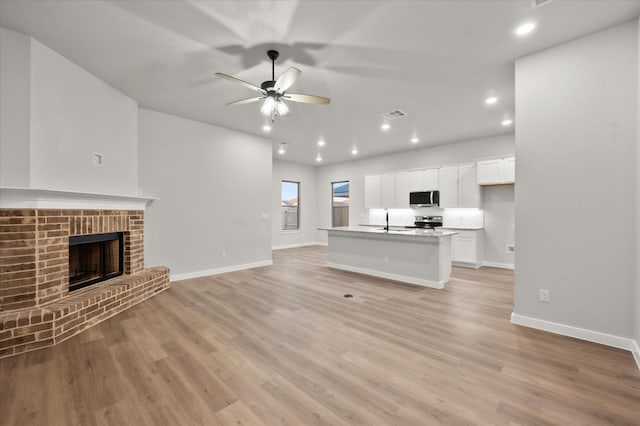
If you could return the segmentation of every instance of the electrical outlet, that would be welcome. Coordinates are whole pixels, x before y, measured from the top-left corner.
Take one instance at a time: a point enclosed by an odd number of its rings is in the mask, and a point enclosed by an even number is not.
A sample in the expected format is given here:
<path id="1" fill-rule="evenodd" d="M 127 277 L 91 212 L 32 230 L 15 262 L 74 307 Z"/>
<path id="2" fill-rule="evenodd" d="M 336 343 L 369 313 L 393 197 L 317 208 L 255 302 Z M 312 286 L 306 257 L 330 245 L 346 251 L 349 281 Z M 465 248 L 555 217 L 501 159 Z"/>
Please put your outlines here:
<path id="1" fill-rule="evenodd" d="M 225 258 L 227 254 L 226 250 L 222 249 L 224 250 L 221 250 L 220 255 L 221 258 Z"/>
<path id="2" fill-rule="evenodd" d="M 550 290 L 546 289 L 539 289 L 539 301 L 546 303 L 549 303 L 550 301 Z"/>
<path id="3" fill-rule="evenodd" d="M 515 251 L 515 246 L 513 244 L 510 244 L 506 245 L 506 252 L 509 253 L 514 253 Z"/>

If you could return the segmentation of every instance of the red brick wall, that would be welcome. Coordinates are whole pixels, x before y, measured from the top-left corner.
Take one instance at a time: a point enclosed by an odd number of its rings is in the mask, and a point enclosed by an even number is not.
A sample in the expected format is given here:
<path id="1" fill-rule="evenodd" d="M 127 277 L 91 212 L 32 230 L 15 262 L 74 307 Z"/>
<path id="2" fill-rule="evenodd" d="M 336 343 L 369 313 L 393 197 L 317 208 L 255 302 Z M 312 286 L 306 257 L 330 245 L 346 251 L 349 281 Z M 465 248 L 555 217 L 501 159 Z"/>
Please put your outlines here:
<path id="1" fill-rule="evenodd" d="M 0 209 L 0 311 L 35 306 L 36 302 L 36 268 L 37 264 L 36 251 L 36 215 L 35 210 L 14 210 Z"/>
<path id="2" fill-rule="evenodd" d="M 131 274 L 144 270 L 143 211 L 99 210 L 23 209 L 0 209 L 0 311 L 5 311 L 40 306 L 60 299 L 68 294 L 68 236 L 116 232 L 124 232 L 124 274 Z"/>

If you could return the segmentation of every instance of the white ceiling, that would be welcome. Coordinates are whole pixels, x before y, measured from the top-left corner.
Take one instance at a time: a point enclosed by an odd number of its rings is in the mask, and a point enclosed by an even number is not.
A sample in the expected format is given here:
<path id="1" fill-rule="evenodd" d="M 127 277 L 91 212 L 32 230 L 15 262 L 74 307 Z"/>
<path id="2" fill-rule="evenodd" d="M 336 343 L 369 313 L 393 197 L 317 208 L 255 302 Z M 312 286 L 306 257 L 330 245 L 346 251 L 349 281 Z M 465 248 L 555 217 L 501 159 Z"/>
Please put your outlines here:
<path id="1" fill-rule="evenodd" d="M 0 25 L 32 36 L 149 108 L 271 138 L 276 158 L 279 141 L 292 143 L 283 158 L 312 165 L 320 151 L 324 164 L 352 159 L 351 148 L 356 145 L 360 157 L 512 132 L 499 123 L 514 113 L 514 59 L 639 16 L 640 0 L 556 0 L 532 11 L 530 0 L 408 1 L 112 1 L 0 0 Z M 258 85 L 271 76 L 266 50 L 273 48 L 282 51 L 276 67 L 276 76 L 293 64 L 303 72 L 290 91 L 329 97 L 333 100 L 328 106 L 289 103 L 292 110 L 290 116 L 277 118 L 270 135 L 261 130 L 267 119 L 259 113 L 259 104 L 225 107 L 226 102 L 256 96 L 254 92 L 213 76 L 222 71 Z M 392 127 L 388 132 L 381 131 L 382 113 L 398 108 L 408 113 L 408 117 L 391 121 Z M 512 33 L 518 24 L 532 19 L 538 27 L 529 37 L 519 38 Z M 500 98 L 492 108 L 484 104 L 484 98 L 492 93 Z M 414 134 L 421 139 L 416 146 L 409 141 Z M 318 148 L 317 140 L 324 137 L 327 146 Z"/>

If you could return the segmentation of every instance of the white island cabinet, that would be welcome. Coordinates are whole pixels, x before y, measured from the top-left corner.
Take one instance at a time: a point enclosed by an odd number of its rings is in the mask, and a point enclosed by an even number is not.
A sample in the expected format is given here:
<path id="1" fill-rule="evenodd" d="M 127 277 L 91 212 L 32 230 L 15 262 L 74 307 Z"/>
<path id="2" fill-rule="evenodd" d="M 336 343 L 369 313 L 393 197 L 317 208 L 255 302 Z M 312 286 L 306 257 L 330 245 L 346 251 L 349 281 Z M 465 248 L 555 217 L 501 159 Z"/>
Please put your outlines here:
<path id="1" fill-rule="evenodd" d="M 330 267 L 423 286 L 440 289 L 449 281 L 451 271 L 452 237 L 457 232 L 425 230 L 421 229 L 393 230 L 386 231 L 380 228 L 366 227 L 337 227 L 325 229 L 328 233 L 328 258 L 327 265 Z"/>

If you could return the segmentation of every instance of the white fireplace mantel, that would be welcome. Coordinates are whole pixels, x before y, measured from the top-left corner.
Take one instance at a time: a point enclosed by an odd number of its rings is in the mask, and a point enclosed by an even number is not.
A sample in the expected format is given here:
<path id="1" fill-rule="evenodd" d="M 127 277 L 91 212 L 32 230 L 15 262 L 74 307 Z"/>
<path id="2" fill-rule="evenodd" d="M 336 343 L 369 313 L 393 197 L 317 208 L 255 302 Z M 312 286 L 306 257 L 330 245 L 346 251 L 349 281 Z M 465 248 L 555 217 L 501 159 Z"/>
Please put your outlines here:
<path id="1" fill-rule="evenodd" d="M 108 210 L 144 210 L 148 204 L 157 198 L 149 197 L 96 193 L 50 189 L 15 187 L 0 187 L 0 208 L 15 209 L 85 209 Z"/>

